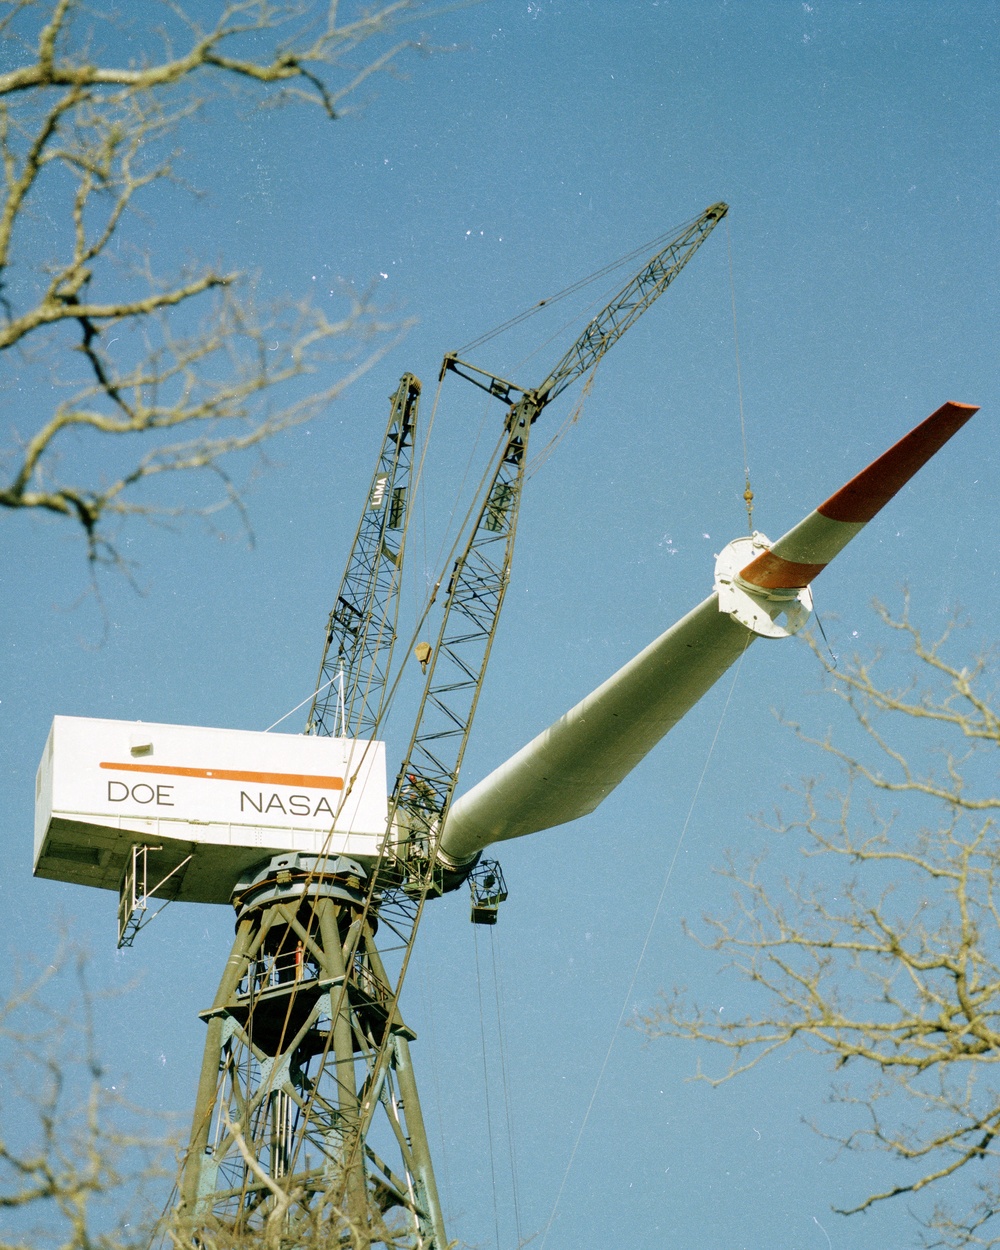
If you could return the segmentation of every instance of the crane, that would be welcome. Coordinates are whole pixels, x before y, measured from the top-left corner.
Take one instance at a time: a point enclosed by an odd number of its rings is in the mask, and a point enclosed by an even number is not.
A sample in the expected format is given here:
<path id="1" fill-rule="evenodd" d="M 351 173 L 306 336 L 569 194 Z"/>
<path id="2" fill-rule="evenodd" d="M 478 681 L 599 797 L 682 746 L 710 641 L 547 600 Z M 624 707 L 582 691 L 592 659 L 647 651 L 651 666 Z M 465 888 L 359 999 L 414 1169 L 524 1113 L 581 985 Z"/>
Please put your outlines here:
<path id="1" fill-rule="evenodd" d="M 385 839 L 374 862 L 331 854 L 277 856 L 237 882 L 233 896 L 238 918 L 236 939 L 213 1006 L 204 1014 L 208 1032 L 181 1188 L 182 1208 L 191 1219 L 239 1229 L 265 1226 L 275 1210 L 275 1186 L 294 1196 L 292 1227 L 322 1224 L 339 1229 L 345 1245 L 363 1247 L 402 1236 L 428 1250 L 444 1250 L 447 1242 L 409 1051 L 413 1035 L 399 1013 L 400 992 L 425 902 L 461 884 L 476 868 L 477 856 L 456 868 L 437 848 L 462 762 L 509 578 L 531 428 L 548 404 L 589 371 L 671 284 L 728 210 L 717 202 L 669 240 L 587 325 L 582 334 L 537 387 L 525 388 L 449 354 L 441 365 L 507 404 L 502 435 L 456 555 L 430 595 L 429 611 L 441 595 L 436 641 L 422 650 L 423 685 L 414 725 L 389 797 Z M 390 402 L 389 421 L 350 557 L 331 613 L 306 733 L 363 739 L 378 732 L 396 639 L 399 581 L 409 516 L 408 493 L 420 383 L 405 374 Z M 488 866 L 477 878 L 480 919 L 492 919 L 503 892 L 499 866 Z"/>

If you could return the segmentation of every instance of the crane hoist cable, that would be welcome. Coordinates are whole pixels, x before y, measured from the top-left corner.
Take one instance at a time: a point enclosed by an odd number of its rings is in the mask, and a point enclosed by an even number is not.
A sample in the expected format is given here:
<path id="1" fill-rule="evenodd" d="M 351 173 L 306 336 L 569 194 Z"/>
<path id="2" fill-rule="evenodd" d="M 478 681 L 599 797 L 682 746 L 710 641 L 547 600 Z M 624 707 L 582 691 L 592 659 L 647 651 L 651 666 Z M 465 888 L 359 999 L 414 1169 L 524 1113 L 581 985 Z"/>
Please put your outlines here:
<path id="1" fill-rule="evenodd" d="M 504 1024 L 506 1013 L 500 967 L 497 956 L 497 935 L 495 926 L 489 926 L 489 936 L 492 962 L 497 1021 L 498 1048 L 504 1100 L 508 1151 L 511 1179 L 512 1200 L 517 1246 L 524 1245 L 524 1239 L 522 1235 L 515 1144 L 516 1136 L 513 1120 Z"/>
<path id="2" fill-rule="evenodd" d="M 499 1212 L 497 1196 L 497 1184 L 491 1108 L 489 1072 L 486 1038 L 486 1016 L 484 1005 L 482 986 L 482 975 L 480 959 L 477 927 L 474 927 L 473 935 L 474 939 L 475 960 L 483 1076 L 484 1100 L 486 1119 L 488 1153 L 493 1205 L 494 1226 L 498 1250 L 501 1244 L 499 1226 Z"/>
<path id="3" fill-rule="evenodd" d="M 593 309 L 602 308 L 608 304 L 614 289 L 613 286 L 604 288 L 584 307 L 567 319 L 544 339 L 538 346 L 528 353 L 513 367 L 512 372 L 519 372 L 548 346 L 562 337 L 570 327 L 582 322 Z"/>
<path id="4" fill-rule="evenodd" d="M 534 476 L 544 465 L 582 415 L 584 405 L 589 397 L 596 376 L 597 366 L 595 365 L 583 386 L 580 396 L 570 412 L 550 440 L 538 453 L 529 464 L 527 472 L 529 478 Z"/>
<path id="5" fill-rule="evenodd" d="M 433 562 L 427 561 L 426 566 L 443 569 L 439 582 L 443 579 L 444 573 L 449 567 L 454 555 L 454 545 L 447 560 L 442 564 L 442 559 L 452 526 L 466 487 L 486 427 L 493 401 L 492 397 L 487 396 L 461 477 L 454 492 L 454 500 Z M 499 440 L 487 459 L 486 466 L 472 496 L 473 506 L 485 484 L 485 476 L 490 473 L 494 457 L 499 450 Z M 471 518 L 467 511 L 456 537 L 456 541 Z M 439 389 L 443 386 L 446 375 L 442 375 L 439 384 Z"/>
<path id="6" fill-rule="evenodd" d="M 751 486 L 744 406 L 738 336 L 735 290 L 730 224 L 727 219 L 726 230 L 729 280 L 734 339 L 734 343 L 740 427 L 742 443 L 745 488 L 743 496 L 747 511 L 748 533 L 753 536 L 753 509 L 754 493 Z"/>

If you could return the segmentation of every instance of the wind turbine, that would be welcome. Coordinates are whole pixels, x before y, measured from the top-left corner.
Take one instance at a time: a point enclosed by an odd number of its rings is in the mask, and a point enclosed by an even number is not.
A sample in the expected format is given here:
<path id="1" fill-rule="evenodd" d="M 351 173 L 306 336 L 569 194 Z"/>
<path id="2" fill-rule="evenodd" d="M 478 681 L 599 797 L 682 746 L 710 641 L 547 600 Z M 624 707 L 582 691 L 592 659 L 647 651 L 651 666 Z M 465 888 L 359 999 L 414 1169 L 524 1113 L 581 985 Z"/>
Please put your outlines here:
<path id="1" fill-rule="evenodd" d="M 400 1001 L 419 920 L 426 902 L 471 879 L 475 920 L 492 922 L 504 893 L 502 874 L 481 852 L 496 842 L 542 830 L 590 812 L 757 637 L 783 638 L 799 629 L 809 614 L 811 579 L 977 409 L 948 403 L 775 544 L 758 534 L 731 542 L 717 560 L 713 593 L 604 684 L 454 804 L 452 800 L 509 578 L 531 428 L 548 403 L 589 370 L 671 283 L 727 210 L 719 203 L 670 240 L 593 320 L 540 386 L 527 389 L 449 354 L 442 367 L 506 402 L 503 433 L 473 510 L 418 624 L 417 638 L 437 616 L 436 640 L 413 647 L 423 678 L 417 717 L 387 801 L 381 728 L 394 688 L 414 667 L 393 663 L 421 384 L 406 374 L 391 399 L 389 421 L 350 558 L 328 623 L 320 674 L 305 737 L 57 718 L 38 773 L 36 874 L 119 890 L 119 941 L 128 945 L 145 922 L 153 896 L 234 904 L 237 934 L 214 1001 L 204 1012 L 206 1042 L 190 1138 L 180 1181 L 179 1217 L 191 1231 L 262 1232 L 276 1244 L 304 1245 L 311 1236 L 360 1250 L 377 1243 L 443 1250 L 447 1243 Z"/>

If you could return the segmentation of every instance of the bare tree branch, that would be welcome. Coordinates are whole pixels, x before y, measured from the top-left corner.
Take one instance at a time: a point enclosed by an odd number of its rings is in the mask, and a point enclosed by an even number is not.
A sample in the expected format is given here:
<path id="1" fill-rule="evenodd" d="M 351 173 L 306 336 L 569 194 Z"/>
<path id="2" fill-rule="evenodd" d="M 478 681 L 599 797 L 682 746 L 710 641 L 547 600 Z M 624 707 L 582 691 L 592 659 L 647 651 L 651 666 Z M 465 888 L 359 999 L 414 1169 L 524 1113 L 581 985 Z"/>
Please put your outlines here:
<path id="1" fill-rule="evenodd" d="M 990 1177 L 967 1215 L 940 1204 L 923 1223 L 928 1246 L 1000 1246 L 1000 1147 L 1000 850 L 997 837 L 996 755 L 1000 734 L 991 656 L 960 666 L 947 657 L 956 621 L 930 642 L 912 621 L 907 600 L 898 618 L 876 604 L 881 621 L 908 643 L 911 676 L 901 684 L 886 678 L 887 655 L 858 656 L 835 670 L 812 645 L 826 669 L 828 689 L 849 708 L 861 737 L 849 745 L 792 729 L 838 765 L 845 784 L 829 792 L 813 779 L 802 784 L 799 819 L 778 818 L 771 832 L 798 839 L 806 862 L 801 876 L 777 875 L 767 857 L 747 863 L 731 856 L 722 872 L 733 886 L 731 914 L 704 917 L 701 941 L 753 988 L 757 1011 L 729 1020 L 676 990 L 637 1022 L 651 1037 L 666 1035 L 709 1043 L 731 1057 L 717 1075 L 699 1070 L 699 1077 L 716 1084 L 754 1067 L 790 1043 L 809 1048 L 858 1074 L 860 1093 L 849 1085 L 836 1087 L 834 1098 L 863 1117 L 854 1132 L 830 1138 L 844 1149 L 879 1149 L 900 1162 L 905 1179 L 839 1210 L 855 1214 L 890 1199 L 935 1189 L 971 1164 L 986 1164 Z M 881 804 L 888 795 L 897 806 L 889 811 Z"/>
<path id="2" fill-rule="evenodd" d="M 115 64 L 100 49 L 121 45 L 121 32 L 79 0 L 25 0 L 10 7 L 0 23 L 0 36 L 20 63 L 0 76 L 0 349 L 28 369 L 60 393 L 48 415 L 19 414 L 36 425 L 27 434 L 13 433 L 0 452 L 0 508 L 35 509 L 72 519 L 82 527 L 91 563 L 121 564 L 110 522 L 129 517 L 175 517 L 204 510 L 151 486 L 200 470 L 224 484 L 219 504 L 240 500 L 225 461 L 318 414 L 392 341 L 366 298 L 344 291 L 344 314 L 333 319 L 307 301 L 261 308 L 245 275 L 219 265 L 180 266 L 163 279 L 149 258 L 127 268 L 120 238 L 124 225 L 162 190 L 182 185 L 178 170 L 187 126 L 220 87 L 251 91 L 256 102 L 309 101 L 331 118 L 370 75 L 390 69 L 413 41 L 388 38 L 412 9 L 408 0 L 391 0 L 342 23 L 337 4 L 313 0 L 227 0 L 207 22 L 203 10 L 170 0 L 158 6 L 164 29 L 129 31 L 139 49 L 130 64 Z M 70 434 L 104 445 L 107 470 L 100 482 L 78 479 L 62 465 Z M 52 225 L 54 251 L 44 258 L 32 230 L 39 213 Z M 372 55 L 358 65 L 353 55 L 365 45 Z"/>
<path id="3" fill-rule="evenodd" d="M 14 992 L 0 1003 L 0 1058 L 4 1095 L 0 1109 L 0 1211 L 2 1215 L 1 1250 L 53 1243 L 70 1250 L 95 1250 L 99 1247 L 130 1247 L 141 1242 L 144 1228 L 137 1217 L 147 1186 L 168 1176 L 169 1143 L 162 1133 L 147 1133 L 148 1115 L 138 1113 L 110 1083 L 98 1059 L 93 1023 L 94 996 L 86 983 L 86 960 L 63 942 L 54 962 L 21 978 Z M 99 1233 L 109 1203 L 122 1211 L 123 1228 L 134 1227 L 134 1234 L 111 1238 Z M 75 992 L 67 992 L 66 980 L 75 981 Z"/>
<path id="4" fill-rule="evenodd" d="M 49 962 L 39 967 L 11 963 L 12 986 L 0 996 L 0 1250 L 35 1250 L 55 1246 L 68 1250 L 187 1250 L 323 1250 L 379 1243 L 388 1250 L 415 1250 L 416 1242 L 408 1220 L 395 1222 L 391 1206 L 361 1230 L 335 1196 L 342 1191 L 331 1173 L 324 1181 L 329 1190 L 303 1207 L 298 1190 L 288 1190 L 253 1158 L 240 1127 L 227 1117 L 225 1124 L 260 1191 L 250 1194 L 240 1227 L 177 1207 L 170 1196 L 163 1215 L 157 1220 L 151 1203 L 161 1206 L 175 1176 L 176 1144 L 164 1132 L 164 1119 L 131 1105 L 99 1058 L 95 1019 L 108 996 L 95 993 L 88 984 L 86 958 L 64 939 Z"/>

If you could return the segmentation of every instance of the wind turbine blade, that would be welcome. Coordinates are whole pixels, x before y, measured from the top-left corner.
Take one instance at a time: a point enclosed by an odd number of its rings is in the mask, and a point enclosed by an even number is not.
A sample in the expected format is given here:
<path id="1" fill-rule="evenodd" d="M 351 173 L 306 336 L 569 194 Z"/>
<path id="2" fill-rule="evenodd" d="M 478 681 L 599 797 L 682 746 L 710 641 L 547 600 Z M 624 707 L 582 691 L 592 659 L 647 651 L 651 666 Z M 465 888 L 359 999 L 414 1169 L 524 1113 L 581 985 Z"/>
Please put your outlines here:
<path id="1" fill-rule="evenodd" d="M 491 843 L 517 837 L 567 822 L 592 811 L 735 661 L 755 635 L 719 610 L 717 596 L 713 594 L 557 721 L 457 801 L 446 818 L 439 851 L 459 865 Z"/>
<path id="2" fill-rule="evenodd" d="M 741 570 L 739 576 L 742 582 L 763 589 L 797 588 L 807 586 L 847 544 L 942 446 L 979 410 L 977 406 L 948 402 L 940 408 L 822 504 L 766 551 Z"/>
<path id="3" fill-rule="evenodd" d="M 446 818 L 438 853 L 447 867 L 462 868 L 489 844 L 550 828 L 591 812 L 742 654 L 758 634 L 777 637 L 791 632 L 774 627 L 773 616 L 792 603 L 808 603 L 808 590 L 802 590 L 941 446 L 979 409 L 948 402 L 768 549 L 740 569 L 736 579 L 750 596 L 753 615 L 747 624 L 721 606 L 718 589 L 567 713 L 454 803 Z M 729 546 L 739 551 L 754 544 L 746 537 Z"/>

